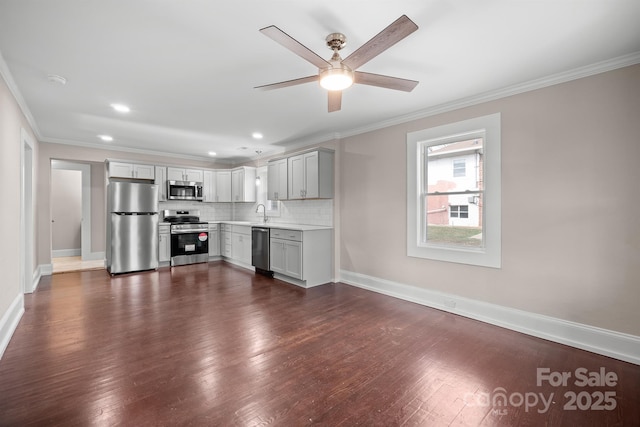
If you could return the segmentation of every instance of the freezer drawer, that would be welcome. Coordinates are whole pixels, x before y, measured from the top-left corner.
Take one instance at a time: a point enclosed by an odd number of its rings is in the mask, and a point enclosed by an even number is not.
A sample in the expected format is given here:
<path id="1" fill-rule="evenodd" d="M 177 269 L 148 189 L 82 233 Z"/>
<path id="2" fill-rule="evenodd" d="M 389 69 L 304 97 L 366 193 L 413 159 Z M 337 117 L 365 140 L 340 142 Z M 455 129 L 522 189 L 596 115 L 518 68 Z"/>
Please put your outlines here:
<path id="1" fill-rule="evenodd" d="M 108 270 L 112 274 L 154 269 L 158 269 L 158 214 L 125 214 L 111 213 L 111 235 L 110 256 L 111 264 L 107 266 Z"/>

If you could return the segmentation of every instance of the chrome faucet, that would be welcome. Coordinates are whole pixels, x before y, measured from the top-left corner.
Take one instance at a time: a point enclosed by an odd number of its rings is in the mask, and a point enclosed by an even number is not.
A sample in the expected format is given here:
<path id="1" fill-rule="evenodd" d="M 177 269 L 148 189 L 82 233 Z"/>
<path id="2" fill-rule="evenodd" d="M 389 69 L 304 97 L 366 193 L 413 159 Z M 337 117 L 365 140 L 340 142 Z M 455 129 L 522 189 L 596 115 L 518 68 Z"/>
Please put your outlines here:
<path id="1" fill-rule="evenodd" d="M 263 223 L 265 223 L 268 221 L 268 217 L 266 215 L 266 208 L 264 204 L 258 204 L 257 208 L 256 209 L 256 213 L 260 212 L 259 211 L 260 206 L 264 207 L 263 208 Z"/>

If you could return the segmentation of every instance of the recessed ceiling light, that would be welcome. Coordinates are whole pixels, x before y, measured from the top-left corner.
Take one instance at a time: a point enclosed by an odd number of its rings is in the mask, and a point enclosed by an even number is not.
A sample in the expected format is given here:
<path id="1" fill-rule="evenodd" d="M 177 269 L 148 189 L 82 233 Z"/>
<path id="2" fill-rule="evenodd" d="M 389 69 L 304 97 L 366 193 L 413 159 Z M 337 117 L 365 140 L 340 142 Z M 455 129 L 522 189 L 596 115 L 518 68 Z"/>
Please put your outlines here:
<path id="1" fill-rule="evenodd" d="M 128 106 L 121 104 L 113 103 L 115 104 L 111 104 L 111 107 L 115 110 L 122 113 L 126 113 L 130 112 L 130 108 Z"/>
<path id="2" fill-rule="evenodd" d="M 215 152 L 211 151 L 207 153 L 211 156 L 215 156 L 218 154 Z"/>
<path id="3" fill-rule="evenodd" d="M 263 138 L 263 134 L 259 132 L 255 132 L 251 134 L 254 139 L 261 139 Z"/>
<path id="4" fill-rule="evenodd" d="M 107 142 L 113 141 L 113 137 L 108 135 L 98 135 L 99 138 L 104 141 Z"/>

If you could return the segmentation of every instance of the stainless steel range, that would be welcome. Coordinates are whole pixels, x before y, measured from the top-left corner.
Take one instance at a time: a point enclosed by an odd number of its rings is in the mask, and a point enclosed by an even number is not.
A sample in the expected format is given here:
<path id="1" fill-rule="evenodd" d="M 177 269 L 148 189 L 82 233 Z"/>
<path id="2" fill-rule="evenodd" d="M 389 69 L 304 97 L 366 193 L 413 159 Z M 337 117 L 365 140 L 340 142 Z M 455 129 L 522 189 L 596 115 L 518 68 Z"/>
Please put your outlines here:
<path id="1" fill-rule="evenodd" d="M 208 260 L 209 242 L 208 223 L 200 221 L 200 211 L 195 209 L 190 210 L 163 210 L 164 221 L 170 223 L 171 254 L 170 265 L 173 266 L 207 262 Z"/>

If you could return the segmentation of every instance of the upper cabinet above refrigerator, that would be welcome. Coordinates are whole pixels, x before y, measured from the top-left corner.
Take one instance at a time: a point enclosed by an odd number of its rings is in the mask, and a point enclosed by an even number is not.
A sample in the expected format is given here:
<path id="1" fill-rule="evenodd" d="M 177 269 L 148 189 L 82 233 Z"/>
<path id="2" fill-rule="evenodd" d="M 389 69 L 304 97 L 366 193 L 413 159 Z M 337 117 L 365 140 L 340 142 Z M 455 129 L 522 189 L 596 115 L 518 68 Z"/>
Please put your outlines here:
<path id="1" fill-rule="evenodd" d="M 155 180 L 155 165 L 139 164 L 109 161 L 107 164 L 108 176 L 110 178 L 141 179 L 140 180 Z"/>

